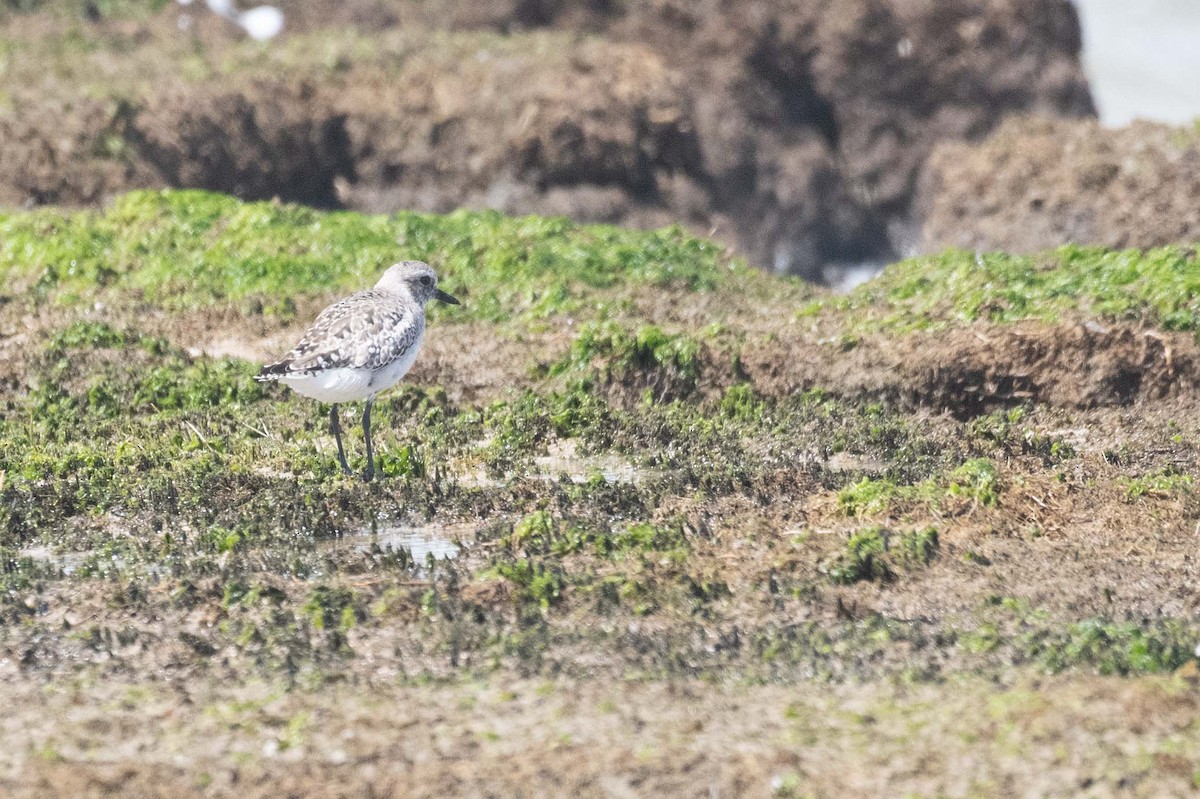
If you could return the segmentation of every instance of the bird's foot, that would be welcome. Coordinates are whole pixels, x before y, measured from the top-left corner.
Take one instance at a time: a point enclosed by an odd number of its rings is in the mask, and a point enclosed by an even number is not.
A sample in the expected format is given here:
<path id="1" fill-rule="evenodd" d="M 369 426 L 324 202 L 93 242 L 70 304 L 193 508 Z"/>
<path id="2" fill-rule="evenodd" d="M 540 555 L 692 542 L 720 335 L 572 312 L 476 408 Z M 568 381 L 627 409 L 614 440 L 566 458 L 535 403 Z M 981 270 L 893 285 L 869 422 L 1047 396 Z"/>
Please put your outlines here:
<path id="1" fill-rule="evenodd" d="M 375 475 L 375 471 L 373 467 L 369 467 L 362 472 L 362 478 L 364 482 L 370 482 L 374 479 Z"/>

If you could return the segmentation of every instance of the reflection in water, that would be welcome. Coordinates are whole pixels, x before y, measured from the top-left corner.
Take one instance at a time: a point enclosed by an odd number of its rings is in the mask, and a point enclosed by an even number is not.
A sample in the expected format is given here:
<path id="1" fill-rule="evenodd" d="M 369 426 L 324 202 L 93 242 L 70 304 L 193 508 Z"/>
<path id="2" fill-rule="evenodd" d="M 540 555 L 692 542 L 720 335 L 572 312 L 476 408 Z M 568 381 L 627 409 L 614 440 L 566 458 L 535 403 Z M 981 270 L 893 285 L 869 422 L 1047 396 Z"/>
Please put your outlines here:
<path id="1" fill-rule="evenodd" d="M 420 528 L 416 527 L 398 527 L 380 528 L 373 532 L 369 528 L 340 538 L 320 540 L 316 545 L 318 549 L 328 552 L 344 551 L 367 552 L 376 546 L 383 551 L 407 550 L 419 569 L 431 555 L 435 560 L 451 559 L 459 555 L 462 549 L 454 540 L 471 539 L 475 529 L 465 525 Z M 95 551 L 56 552 L 49 546 L 39 545 L 25 548 L 17 552 L 17 558 L 26 558 L 69 576 L 83 568 L 92 572 L 112 566 L 122 571 L 127 565 L 120 556 L 105 556 Z M 150 574 L 158 574 L 163 565 L 151 562 L 147 567 Z M 318 576 L 321 572 L 313 572 L 307 576 Z"/>
<path id="2" fill-rule="evenodd" d="M 516 480 L 535 480 L 545 482 L 556 482 L 564 477 L 576 484 L 586 484 L 600 477 L 607 483 L 638 485 L 647 481 L 668 476 L 670 471 L 637 465 L 618 455 L 610 454 L 580 454 L 575 440 L 557 440 L 549 446 L 547 454 L 532 458 L 533 469 L 522 470 L 499 477 L 491 475 L 482 467 L 470 468 L 452 472 L 452 478 L 459 486 L 485 489 L 506 487 Z"/>
<path id="3" fill-rule="evenodd" d="M 380 528 L 373 532 L 369 529 L 340 538 L 323 542 L 323 547 L 330 550 L 348 549 L 352 551 L 371 551 L 376 545 L 382 551 L 404 549 L 409 551 L 415 564 L 424 564 L 429 555 L 436 560 L 455 558 L 462 549 L 452 538 L 462 538 L 470 532 L 470 527 L 435 527 L 402 527 Z"/>
<path id="4" fill-rule="evenodd" d="M 603 457 L 597 456 L 586 458 L 574 456 L 565 457 L 553 455 L 535 458 L 534 462 L 541 473 L 536 477 L 550 481 L 558 480 L 563 473 L 575 484 L 585 484 L 598 474 L 608 483 L 616 483 L 639 484 L 648 476 L 656 474 L 654 470 L 638 467 L 615 457 Z"/>
<path id="5" fill-rule="evenodd" d="M 28 558 L 38 563 L 46 565 L 61 571 L 67 577 L 80 568 L 87 558 L 96 554 L 91 552 L 54 552 L 49 546 L 33 546 L 17 551 L 18 558 Z"/>

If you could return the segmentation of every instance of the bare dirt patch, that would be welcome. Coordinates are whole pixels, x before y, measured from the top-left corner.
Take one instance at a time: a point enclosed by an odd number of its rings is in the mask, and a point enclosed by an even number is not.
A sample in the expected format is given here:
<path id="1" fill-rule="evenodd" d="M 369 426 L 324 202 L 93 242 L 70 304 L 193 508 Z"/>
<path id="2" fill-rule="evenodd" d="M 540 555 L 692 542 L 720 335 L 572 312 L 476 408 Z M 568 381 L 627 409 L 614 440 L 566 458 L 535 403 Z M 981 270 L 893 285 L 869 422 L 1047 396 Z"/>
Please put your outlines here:
<path id="1" fill-rule="evenodd" d="M 423 687 L 371 686 L 369 700 L 360 689 L 338 685 L 320 693 L 274 693 L 261 686 L 236 691 L 204 683 L 146 689 L 135 685 L 38 692 L 5 718 L 6 733 L 38 728 L 26 751 L 6 750 L 1 784 L 14 799 L 50 795 L 148 797 L 164 795 L 262 797 L 294 795 L 406 797 L 528 795 L 712 796 L 747 795 L 875 796 L 885 793 L 1071 794 L 1083 789 L 1095 796 L 1189 796 L 1196 749 L 1190 726 L 1197 710 L 1197 692 L 1184 680 L 1050 679 L 1003 687 L 967 680 L 952 694 L 940 686 L 730 687 L 685 681 L 670 685 L 514 680 Z M 1129 719 L 1127 730 L 1112 734 L 1113 717 Z"/>
<path id="2" fill-rule="evenodd" d="M 1181 396 L 1194 397 L 1198 383 L 1196 339 L 1189 335 L 1094 323 L 1050 325 L 1029 323 L 1000 326 L 977 325 L 943 332 L 888 336 L 871 333 L 849 341 L 835 335 L 827 339 L 781 334 L 743 351 L 742 361 L 751 380 L 764 393 L 787 394 L 819 387 L 851 395 L 878 396 L 918 406 L 946 409 L 965 418 L 1002 407 L 1038 402 L 1070 407 L 1110 406 Z"/>

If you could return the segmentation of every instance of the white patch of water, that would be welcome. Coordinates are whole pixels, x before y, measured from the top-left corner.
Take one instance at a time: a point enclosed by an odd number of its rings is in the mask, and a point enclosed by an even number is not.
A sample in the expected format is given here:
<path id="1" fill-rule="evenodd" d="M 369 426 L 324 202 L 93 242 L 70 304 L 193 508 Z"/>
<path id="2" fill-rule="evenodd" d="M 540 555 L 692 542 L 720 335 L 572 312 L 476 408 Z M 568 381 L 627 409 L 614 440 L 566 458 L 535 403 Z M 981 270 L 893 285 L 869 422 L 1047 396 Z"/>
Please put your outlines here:
<path id="1" fill-rule="evenodd" d="M 377 546 L 382 550 L 408 550 L 416 564 L 423 564 L 430 555 L 436 560 L 451 559 L 459 555 L 463 548 L 455 540 L 461 540 L 473 533 L 473 529 L 457 526 L 452 527 L 433 526 L 429 527 L 398 527 L 380 528 L 374 531 L 368 530 L 323 542 L 323 546 L 328 549 L 345 549 L 366 552 Z"/>
<path id="2" fill-rule="evenodd" d="M 67 576 L 78 570 L 85 560 L 95 553 L 89 552 L 57 552 L 48 546 L 40 545 L 25 548 L 18 551 L 18 557 L 26 558 L 49 565 L 60 570 Z M 116 565 L 121 566 L 120 561 L 114 557 L 113 561 Z"/>
<path id="3" fill-rule="evenodd" d="M 1200 2 L 1191 0 L 1074 0 L 1080 15 L 1084 42 L 1084 63 L 1101 118 L 1106 125 L 1119 126 L 1139 118 L 1177 124 L 1186 123 L 1200 117 L 1200 52 Z"/>

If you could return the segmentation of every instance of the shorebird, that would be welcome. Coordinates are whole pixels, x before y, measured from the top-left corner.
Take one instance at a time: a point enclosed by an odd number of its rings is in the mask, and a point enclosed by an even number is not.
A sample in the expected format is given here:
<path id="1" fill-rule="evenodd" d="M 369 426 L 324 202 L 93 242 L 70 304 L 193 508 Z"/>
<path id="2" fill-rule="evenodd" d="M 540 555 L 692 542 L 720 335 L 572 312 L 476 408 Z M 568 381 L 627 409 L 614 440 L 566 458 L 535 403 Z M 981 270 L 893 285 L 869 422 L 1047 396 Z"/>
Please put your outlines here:
<path id="1" fill-rule="evenodd" d="M 342 473 L 350 475 L 341 437 L 338 406 L 343 403 L 366 399 L 362 420 L 367 459 L 363 479 L 368 482 L 375 476 L 370 426 L 371 409 L 377 395 L 399 382 L 411 368 L 422 345 L 426 326 L 425 305 L 433 298 L 456 306 L 460 301 L 437 287 L 437 276 L 430 266 L 420 261 L 403 261 L 390 267 L 373 288 L 352 295 L 325 308 L 291 351 L 278 361 L 263 367 L 255 379 L 262 382 L 281 381 L 303 396 L 332 404 L 330 418 Z"/>

